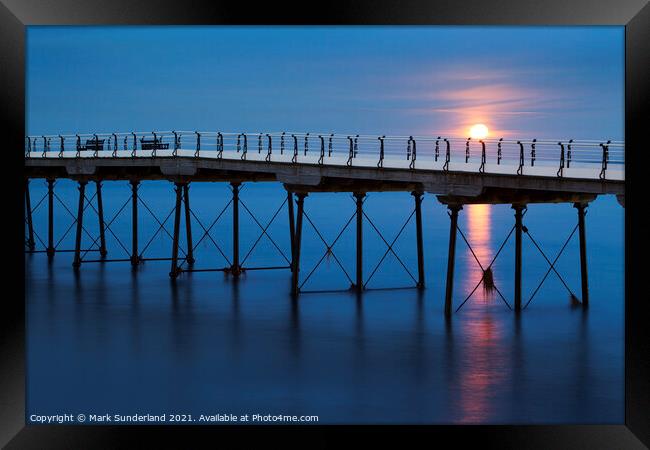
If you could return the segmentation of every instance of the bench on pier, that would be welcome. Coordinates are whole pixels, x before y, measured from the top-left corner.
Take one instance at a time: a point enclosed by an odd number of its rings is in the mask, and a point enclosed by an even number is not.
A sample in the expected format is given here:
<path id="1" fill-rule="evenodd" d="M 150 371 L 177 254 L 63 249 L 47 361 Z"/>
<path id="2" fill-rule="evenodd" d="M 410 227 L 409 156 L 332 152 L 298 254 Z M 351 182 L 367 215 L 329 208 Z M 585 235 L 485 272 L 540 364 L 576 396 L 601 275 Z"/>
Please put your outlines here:
<path id="1" fill-rule="evenodd" d="M 155 138 L 153 139 L 147 139 L 143 138 L 140 139 L 141 145 L 141 150 L 150 150 L 169 149 L 169 143 L 162 143 L 162 139 Z"/>
<path id="2" fill-rule="evenodd" d="M 104 146 L 105 139 L 87 139 L 84 146 L 78 146 L 78 150 L 82 151 L 86 150 L 91 151 L 96 151 L 103 150 Z"/>

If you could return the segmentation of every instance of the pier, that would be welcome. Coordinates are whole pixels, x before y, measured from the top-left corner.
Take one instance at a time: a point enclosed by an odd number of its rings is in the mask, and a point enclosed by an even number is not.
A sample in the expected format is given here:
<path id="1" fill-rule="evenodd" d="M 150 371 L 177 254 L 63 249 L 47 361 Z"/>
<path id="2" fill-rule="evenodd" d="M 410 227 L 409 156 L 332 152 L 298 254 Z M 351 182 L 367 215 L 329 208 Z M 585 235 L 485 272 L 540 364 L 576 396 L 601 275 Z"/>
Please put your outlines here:
<path id="1" fill-rule="evenodd" d="M 426 287 L 421 203 L 432 198 L 449 211 L 450 222 L 446 274 L 445 315 L 461 309 L 471 295 L 455 305 L 453 293 L 455 257 L 458 236 L 472 249 L 457 222 L 465 204 L 512 204 L 514 224 L 501 249 L 514 233 L 515 251 L 512 305 L 494 285 L 497 295 L 518 314 L 533 300 L 521 297 L 522 241 L 527 236 L 550 266 L 542 283 L 551 272 L 561 280 L 571 295 L 586 308 L 589 303 L 586 227 L 587 206 L 599 195 L 615 195 L 623 208 L 625 203 L 624 143 L 611 141 L 483 139 L 441 137 L 344 135 L 325 133 L 269 132 L 235 133 L 200 131 L 141 132 L 30 136 L 25 139 L 25 251 L 31 253 L 45 252 L 51 259 L 58 252 L 73 251 L 73 271 L 88 263 L 124 262 L 136 266 L 149 259 L 168 261 L 172 281 L 187 272 L 206 271 L 224 272 L 237 279 L 245 270 L 286 270 L 291 272 L 291 294 L 298 298 L 306 281 L 318 266 L 309 271 L 301 267 L 303 229 L 308 224 L 319 231 L 304 209 L 312 196 L 336 192 L 351 193 L 355 203 L 355 211 L 343 230 L 354 223 L 356 230 L 355 274 L 349 275 L 331 250 L 336 242 L 328 242 L 319 234 L 328 255 L 332 255 L 350 282 L 350 289 L 361 296 L 378 266 L 366 271 L 363 247 L 363 225 L 368 222 L 387 246 L 386 255 L 391 251 L 413 279 L 416 290 Z M 286 208 L 291 249 L 287 256 L 272 240 L 286 261 L 285 265 L 266 267 L 246 266 L 247 255 L 241 256 L 239 219 L 242 207 L 254 218 L 262 233 L 270 239 L 267 229 L 241 201 L 239 192 L 244 183 L 282 182 L 287 196 L 271 221 Z M 525 225 L 526 208 L 541 203 L 571 203 L 576 209 L 576 224 L 566 243 L 577 233 L 580 247 L 581 296 L 571 290 L 554 266 L 562 251 L 552 261 Z M 190 223 L 197 220 L 189 201 L 192 183 L 228 183 L 232 195 L 226 206 L 232 213 L 232 243 L 212 242 L 230 264 L 223 267 L 194 269 L 196 243 L 210 238 L 210 228 L 200 224 L 204 234 L 196 240 Z M 412 275 L 393 250 L 393 246 L 363 210 L 367 194 L 388 191 L 403 192 L 413 197 L 413 209 L 405 225 L 413 218 L 416 227 L 417 273 Z M 172 244 L 167 258 L 147 258 L 138 238 L 139 205 L 149 209 L 138 192 L 141 181 L 162 180 L 170 183 L 169 195 L 174 197 Z M 130 198 L 118 213 L 131 208 L 131 242 L 129 258 L 112 258 L 106 246 L 106 232 L 112 232 L 103 210 L 102 185 L 109 182 L 129 182 Z M 55 184 L 57 179 L 69 179 L 78 183 L 79 193 L 76 212 L 68 211 L 74 216 L 75 242 L 74 249 L 58 249 L 55 240 L 53 222 L 56 195 Z M 44 240 L 34 228 L 32 214 L 35 207 L 28 185 L 36 179 L 45 179 L 48 225 Z M 99 236 L 91 237 L 85 226 L 89 209 L 97 216 Z M 491 267 L 499 252 L 487 266 L 474 256 L 484 275 L 477 286 L 491 278 Z M 88 234 L 94 242 L 89 249 L 81 249 L 82 235 Z M 185 233 L 186 249 L 179 246 L 180 233 Z M 95 195 L 87 196 L 86 187 L 95 184 Z M 166 221 L 156 219 L 163 232 Z"/>

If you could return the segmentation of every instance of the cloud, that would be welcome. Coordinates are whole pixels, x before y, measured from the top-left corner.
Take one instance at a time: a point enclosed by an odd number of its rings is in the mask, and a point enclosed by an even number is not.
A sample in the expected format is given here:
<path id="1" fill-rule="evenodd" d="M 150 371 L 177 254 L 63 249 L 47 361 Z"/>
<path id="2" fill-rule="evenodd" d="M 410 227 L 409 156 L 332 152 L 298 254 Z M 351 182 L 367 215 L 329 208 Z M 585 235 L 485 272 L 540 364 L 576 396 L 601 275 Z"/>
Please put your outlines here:
<path id="1" fill-rule="evenodd" d="M 465 64 L 449 65 L 416 72 L 418 73 L 393 78 L 389 76 L 378 82 L 378 95 L 386 109 L 396 109 L 415 115 L 422 115 L 439 130 L 443 129 L 457 135 L 465 135 L 468 127 L 475 123 L 486 123 L 492 132 L 509 137 L 521 130 L 529 130 L 541 127 L 545 118 L 554 114 L 578 109 L 582 106 L 580 89 L 571 91 L 561 84 L 562 76 L 556 69 L 542 69 L 522 67 L 511 69 L 489 67 L 485 68 L 480 65 Z"/>

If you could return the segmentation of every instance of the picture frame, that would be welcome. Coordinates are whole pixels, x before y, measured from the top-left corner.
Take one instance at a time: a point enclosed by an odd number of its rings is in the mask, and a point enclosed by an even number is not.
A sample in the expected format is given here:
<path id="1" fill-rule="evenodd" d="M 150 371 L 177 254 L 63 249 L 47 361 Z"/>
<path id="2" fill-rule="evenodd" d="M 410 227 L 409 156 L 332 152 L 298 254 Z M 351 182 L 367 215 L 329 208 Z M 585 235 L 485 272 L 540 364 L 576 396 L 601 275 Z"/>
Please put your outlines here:
<path id="1" fill-rule="evenodd" d="M 319 4 L 311 13 L 299 8 L 284 8 L 272 3 L 253 6 L 241 3 L 200 1 L 185 5 L 169 1 L 139 1 L 63 0 L 51 2 L 32 0 L 2 0 L 0 7 L 0 45 L 3 124 L 5 129 L 5 184 L 12 211 L 9 229 L 5 235 L 6 261 L 11 272 L 5 291 L 2 319 L 2 412 L 0 416 L 0 443 L 10 448 L 61 448 L 119 448 L 154 439 L 163 439 L 167 446 L 181 446 L 188 440 L 218 443 L 228 442 L 250 448 L 256 442 L 279 445 L 330 446 L 346 443 L 352 436 L 385 444 L 400 445 L 417 437 L 430 443 L 449 442 L 456 447 L 478 443 L 485 448 L 643 448 L 650 445 L 650 361 L 648 331 L 649 316 L 643 277 L 647 221 L 643 207 L 645 159 L 643 132 L 648 123 L 648 96 L 650 81 L 650 6 L 646 1 L 627 0 L 594 3 L 578 0 L 481 2 L 477 0 L 442 3 L 419 1 L 367 1 Z M 625 256 L 625 424 L 517 426 L 395 426 L 378 428 L 345 426 L 181 426 L 86 426 L 25 425 L 25 358 L 24 253 L 18 237 L 24 202 L 21 194 L 23 155 L 16 148 L 23 146 L 25 123 L 25 27 L 32 25 L 126 25 L 130 24 L 203 25 L 260 24 L 530 25 L 625 25 L 625 139 L 626 143 Z"/>

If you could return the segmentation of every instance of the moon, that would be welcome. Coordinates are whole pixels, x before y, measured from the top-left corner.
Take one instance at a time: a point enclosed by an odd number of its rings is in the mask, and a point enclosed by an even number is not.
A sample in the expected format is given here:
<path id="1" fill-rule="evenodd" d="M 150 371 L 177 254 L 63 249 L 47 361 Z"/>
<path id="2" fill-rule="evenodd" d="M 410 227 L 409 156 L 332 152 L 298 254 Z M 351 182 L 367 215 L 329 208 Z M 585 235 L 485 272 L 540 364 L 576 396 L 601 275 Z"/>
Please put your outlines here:
<path id="1" fill-rule="evenodd" d="M 470 129 L 470 137 L 473 139 L 483 139 L 487 137 L 488 135 L 488 131 L 489 131 L 487 126 L 483 124 L 474 124 Z"/>

